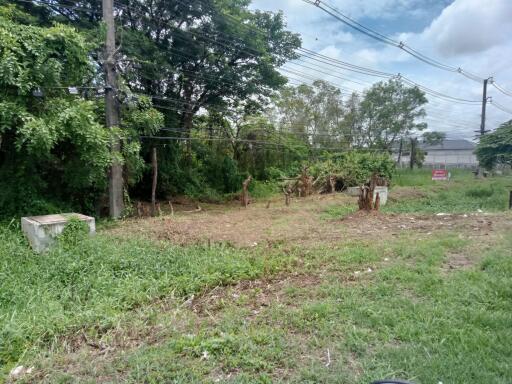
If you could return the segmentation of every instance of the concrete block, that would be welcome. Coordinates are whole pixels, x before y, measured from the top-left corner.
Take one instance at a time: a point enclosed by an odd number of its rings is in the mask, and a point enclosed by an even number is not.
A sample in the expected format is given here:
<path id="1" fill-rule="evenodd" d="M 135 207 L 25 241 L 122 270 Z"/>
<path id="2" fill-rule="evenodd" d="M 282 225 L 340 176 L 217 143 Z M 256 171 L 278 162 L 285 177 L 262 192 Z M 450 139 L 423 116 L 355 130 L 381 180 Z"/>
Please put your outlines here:
<path id="1" fill-rule="evenodd" d="M 382 206 L 386 205 L 386 204 L 388 196 L 388 187 L 384 186 L 376 186 L 374 190 L 373 202 L 375 202 L 377 192 L 378 194 L 379 192 L 380 204 Z"/>
<path id="2" fill-rule="evenodd" d="M 23 217 L 21 219 L 22 230 L 27 237 L 32 248 L 39 253 L 45 251 L 54 241 L 55 237 L 61 233 L 71 217 L 78 218 L 78 219 L 87 223 L 91 234 L 95 233 L 95 218 L 76 213 L 64 213 L 62 214 L 56 214 L 39 216 Z"/>
<path id="3" fill-rule="evenodd" d="M 347 187 L 346 192 L 348 195 L 353 196 L 359 196 L 360 192 L 360 187 L 358 186 L 356 187 Z"/>
<path id="4" fill-rule="evenodd" d="M 388 193 L 388 187 L 382 186 L 376 186 L 374 190 L 373 202 L 375 202 L 376 194 L 377 193 L 379 193 L 380 201 L 380 205 L 383 206 L 387 203 Z M 346 189 L 346 193 L 351 196 L 357 196 L 357 198 L 360 194 L 360 188 L 359 186 L 357 187 L 349 187 Z"/>

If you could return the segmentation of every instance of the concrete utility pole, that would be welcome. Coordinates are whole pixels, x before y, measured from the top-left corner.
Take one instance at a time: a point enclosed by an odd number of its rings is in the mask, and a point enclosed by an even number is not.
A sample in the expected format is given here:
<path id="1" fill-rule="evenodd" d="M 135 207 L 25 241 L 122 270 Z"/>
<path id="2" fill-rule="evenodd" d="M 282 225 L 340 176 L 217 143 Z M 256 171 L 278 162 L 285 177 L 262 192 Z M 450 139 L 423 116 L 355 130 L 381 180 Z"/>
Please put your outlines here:
<path id="1" fill-rule="evenodd" d="M 483 86 L 483 91 L 482 108 L 481 119 L 480 136 L 483 136 L 485 133 L 486 112 L 487 96 L 487 88 L 488 80 L 490 79 L 484 79 Z"/>
<path id="2" fill-rule="evenodd" d="M 119 108 L 117 96 L 117 85 L 116 62 L 115 27 L 113 9 L 113 0 L 102 0 L 103 16 L 103 20 L 106 25 L 106 39 L 105 48 L 104 67 L 106 79 L 105 98 L 105 106 L 106 122 L 107 128 L 114 128 L 119 126 Z M 122 164 L 115 159 L 109 171 L 109 183 L 108 187 L 109 197 L 109 209 L 110 217 L 116 219 L 121 217 L 124 209 L 123 188 L 123 169 Z M 119 138 L 115 138 L 111 144 L 111 152 L 119 154 L 121 151 L 121 142 Z"/>

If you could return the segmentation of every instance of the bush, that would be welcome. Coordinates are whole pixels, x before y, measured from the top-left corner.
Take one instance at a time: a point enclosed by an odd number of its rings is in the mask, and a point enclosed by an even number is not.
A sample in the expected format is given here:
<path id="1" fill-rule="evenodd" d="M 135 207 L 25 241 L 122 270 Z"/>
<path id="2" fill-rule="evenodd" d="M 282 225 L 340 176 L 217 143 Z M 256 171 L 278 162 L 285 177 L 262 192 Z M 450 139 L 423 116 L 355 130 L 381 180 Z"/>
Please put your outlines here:
<path id="1" fill-rule="evenodd" d="M 267 198 L 279 192 L 279 184 L 274 181 L 263 181 L 253 180 L 249 186 L 249 190 L 252 197 L 257 198 Z"/>
<path id="2" fill-rule="evenodd" d="M 340 155 L 334 156 L 322 162 L 317 163 L 311 166 L 311 173 L 316 178 L 321 177 L 326 177 L 329 175 L 336 175 L 339 180 L 343 181 L 344 187 L 360 185 L 365 182 L 374 174 L 391 181 L 395 168 L 395 164 L 390 155 L 386 153 L 364 152 L 359 152 L 353 151 L 344 153 Z"/>

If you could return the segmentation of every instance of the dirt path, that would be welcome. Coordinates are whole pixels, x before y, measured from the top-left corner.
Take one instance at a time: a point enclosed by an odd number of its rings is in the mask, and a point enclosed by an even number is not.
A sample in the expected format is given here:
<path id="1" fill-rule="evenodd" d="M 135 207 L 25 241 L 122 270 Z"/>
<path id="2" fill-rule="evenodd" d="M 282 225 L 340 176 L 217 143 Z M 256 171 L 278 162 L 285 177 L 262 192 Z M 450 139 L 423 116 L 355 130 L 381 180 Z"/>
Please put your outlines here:
<path id="1" fill-rule="evenodd" d="M 128 236 L 138 233 L 152 239 L 165 240 L 178 244 L 183 244 L 226 242 L 238 247 L 251 247 L 261 244 L 278 242 L 305 245 L 312 245 L 320 242 L 331 243 L 371 236 L 381 238 L 396 236 L 405 231 L 423 232 L 427 234 L 438 231 L 453 230 L 461 230 L 469 236 L 486 236 L 497 225 L 504 222 L 503 214 L 474 213 L 470 214 L 413 214 L 373 213 L 369 214 L 358 212 L 346 215 L 325 214 L 330 210 L 334 212 L 337 208 L 355 206 L 355 198 L 340 194 L 334 195 L 318 195 L 300 199 L 295 199 L 289 207 L 284 206 L 284 201 L 273 199 L 268 209 L 266 201 L 253 204 L 246 208 L 235 206 L 222 207 L 210 206 L 197 213 L 178 213 L 174 216 L 166 215 L 156 218 L 129 219 L 121 226 L 110 230 L 113 235 Z"/>

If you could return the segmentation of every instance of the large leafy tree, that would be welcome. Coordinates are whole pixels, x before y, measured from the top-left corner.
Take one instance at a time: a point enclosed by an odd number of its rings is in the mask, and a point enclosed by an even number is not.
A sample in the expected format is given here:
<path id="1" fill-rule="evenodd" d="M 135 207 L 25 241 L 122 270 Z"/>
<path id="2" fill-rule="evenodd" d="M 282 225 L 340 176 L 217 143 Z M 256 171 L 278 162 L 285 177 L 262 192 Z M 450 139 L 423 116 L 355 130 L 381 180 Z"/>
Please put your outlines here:
<path id="1" fill-rule="evenodd" d="M 488 169 L 491 169 L 497 165 L 505 165 L 512 166 L 512 120 L 504 123 L 494 132 L 482 136 L 476 150 L 476 154 L 479 161 L 480 165 Z"/>
<path id="2" fill-rule="evenodd" d="M 89 48 L 84 38 L 69 26 L 55 25 L 47 29 L 18 23 L 12 8 L 0 8 L 2 13 L 0 17 L 0 107 L 0 169 L 4 193 L 0 202 L 5 211 L 13 211 L 21 205 L 19 201 L 25 198 L 31 203 L 38 200 L 37 194 L 43 189 L 52 190 L 54 194 L 66 194 L 72 198 L 91 189 L 100 189 L 104 187 L 106 170 L 112 160 L 108 147 L 110 133 L 98 122 L 98 107 L 95 102 L 86 100 L 78 95 L 70 95 L 67 88 L 86 82 L 92 73 L 88 55 Z M 61 190 L 57 185 L 65 186 Z M 19 193 L 23 188 L 26 193 Z M 39 97 L 34 96 L 34 91 Z"/>
<path id="3" fill-rule="evenodd" d="M 285 132 L 289 131 L 303 138 L 304 142 L 316 148 L 332 147 L 338 143 L 347 142 L 346 132 L 343 128 L 344 107 L 340 90 L 326 82 L 318 79 L 311 85 L 303 84 L 297 87 L 287 87 L 281 92 L 276 104 L 275 118 L 279 123 L 281 129 Z"/>
<path id="4" fill-rule="evenodd" d="M 176 124 L 187 133 L 190 129 L 195 115 L 203 108 L 225 109 L 237 106 L 250 98 L 264 104 L 274 92 L 285 84 L 287 80 L 275 69 L 290 59 L 296 57 L 295 49 L 300 46 L 300 37 L 285 30 L 283 15 L 249 10 L 250 0 L 199 0 L 195 1 L 173 0 L 120 0 L 115 3 L 118 29 L 119 55 L 119 69 L 125 85 L 133 91 L 154 96 L 169 116 L 168 122 Z M 86 0 L 76 1 L 71 8 L 67 0 L 56 0 L 51 2 L 51 11 L 46 7 L 26 6 L 42 20 L 54 19 L 69 22 L 89 32 L 90 36 L 98 38 L 101 34 L 90 33 L 101 29 L 101 0 Z"/>
<path id="5" fill-rule="evenodd" d="M 33 26 L 35 19 L 13 7 L 0 6 L 0 121 L 0 178 L 1 186 L 0 203 L 3 214 L 18 213 L 20 208 L 26 213 L 46 212 L 57 208 L 44 203 L 50 200 L 63 202 L 88 210 L 92 210 L 93 201 L 106 187 L 106 175 L 113 156 L 119 156 L 126 160 L 127 172 L 133 175 L 139 163 L 139 145 L 130 143 L 128 139 L 161 126 L 162 118 L 149 104 L 139 101 L 135 106 L 123 108 L 127 117 L 125 127 L 111 131 L 104 128 L 103 102 L 95 97 L 89 97 L 86 91 L 93 87 L 96 74 L 89 55 L 91 48 L 85 37 L 71 27 L 59 24 L 48 27 Z M 110 141 L 114 134 L 124 136 L 127 140 L 121 154 L 110 153 Z"/>
<path id="6" fill-rule="evenodd" d="M 413 132 L 421 131 L 427 128 L 426 123 L 416 121 L 426 116 L 425 110 L 421 107 L 426 104 L 427 100 L 423 92 L 416 87 L 407 87 L 400 80 L 392 79 L 386 82 L 380 82 L 372 86 L 365 94 L 360 106 L 359 115 L 361 126 L 361 135 L 363 139 L 363 145 L 369 148 L 378 148 L 390 150 L 399 139 L 408 137 Z"/>

